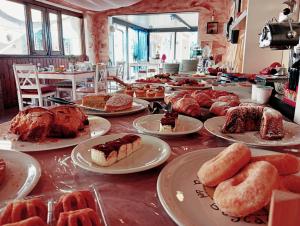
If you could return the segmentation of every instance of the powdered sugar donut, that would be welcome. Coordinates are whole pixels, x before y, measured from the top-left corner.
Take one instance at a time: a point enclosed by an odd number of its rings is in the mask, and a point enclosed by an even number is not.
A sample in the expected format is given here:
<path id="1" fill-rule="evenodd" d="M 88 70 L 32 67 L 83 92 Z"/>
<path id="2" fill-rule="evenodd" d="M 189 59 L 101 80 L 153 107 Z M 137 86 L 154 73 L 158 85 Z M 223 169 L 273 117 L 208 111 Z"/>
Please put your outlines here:
<path id="1" fill-rule="evenodd" d="M 257 211 L 268 204 L 270 201 L 273 189 L 277 188 L 279 180 L 279 176 L 277 170 L 273 165 L 268 162 L 264 161 L 257 161 L 249 164 L 239 173 L 235 176 L 219 184 L 215 190 L 213 198 L 220 210 L 227 214 L 231 216 L 239 217 L 246 216 L 249 214 Z"/>
<path id="2" fill-rule="evenodd" d="M 250 161 L 251 157 L 251 152 L 248 147 L 241 143 L 234 143 L 227 148 L 212 159 L 204 163 L 199 170 L 197 174 L 200 180 L 204 185 L 211 186 L 215 186 L 227 179 L 233 176 L 243 167 Z"/>

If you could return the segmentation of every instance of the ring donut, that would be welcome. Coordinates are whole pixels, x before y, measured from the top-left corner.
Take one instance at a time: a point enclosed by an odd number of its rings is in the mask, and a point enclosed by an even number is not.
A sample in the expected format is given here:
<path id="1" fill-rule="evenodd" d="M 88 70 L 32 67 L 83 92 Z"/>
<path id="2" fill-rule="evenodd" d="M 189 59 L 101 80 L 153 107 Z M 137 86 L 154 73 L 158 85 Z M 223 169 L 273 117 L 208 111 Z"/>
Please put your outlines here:
<path id="1" fill-rule="evenodd" d="M 228 179 L 233 176 L 243 167 L 250 161 L 251 157 L 251 152 L 248 147 L 241 143 L 234 143 L 225 149 L 214 158 L 204 163 L 199 170 L 197 174 L 200 180 L 204 185 L 213 187 L 217 185 L 223 181 Z"/>
<path id="2" fill-rule="evenodd" d="M 273 189 L 278 187 L 279 177 L 277 170 L 273 165 L 268 162 L 264 161 L 258 161 L 249 164 L 240 172 L 234 177 L 219 184 L 216 189 L 213 198 L 220 210 L 227 214 L 231 216 L 238 217 L 246 216 L 251 213 L 257 211 L 268 204 L 270 201 Z"/>
<path id="3" fill-rule="evenodd" d="M 293 174 L 299 172 L 300 168 L 300 163 L 299 159 L 295 156 L 290 154 L 278 154 L 276 155 L 269 155 L 252 157 L 251 161 L 253 162 L 258 161 L 266 161 L 270 163 L 276 167 L 278 171 L 279 175 L 286 175 Z"/>

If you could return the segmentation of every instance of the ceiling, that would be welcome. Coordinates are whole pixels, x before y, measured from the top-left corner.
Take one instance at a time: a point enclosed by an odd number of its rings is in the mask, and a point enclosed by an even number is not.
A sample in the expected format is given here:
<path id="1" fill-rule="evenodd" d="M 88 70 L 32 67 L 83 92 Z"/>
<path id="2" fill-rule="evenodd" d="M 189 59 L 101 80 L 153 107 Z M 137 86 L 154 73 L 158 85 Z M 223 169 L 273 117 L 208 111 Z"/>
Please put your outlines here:
<path id="1" fill-rule="evenodd" d="M 133 24 L 147 29 L 166 28 L 171 28 L 186 27 L 183 23 L 176 19 L 172 15 L 172 13 L 166 13 L 164 14 L 150 14 L 132 15 L 128 15 L 112 16 L 114 17 Z M 176 15 L 183 19 L 186 23 L 192 27 L 198 27 L 198 13 L 196 12 L 192 12 L 190 13 L 176 13 Z"/>
<path id="2" fill-rule="evenodd" d="M 77 9 L 87 10 L 94 11 L 103 11 L 105 10 L 117 8 L 129 6 L 134 4 L 140 1 L 141 0 L 47 0 L 51 2 L 60 4 Z M 46 1 L 44 0 L 37 0 L 40 1 Z"/>

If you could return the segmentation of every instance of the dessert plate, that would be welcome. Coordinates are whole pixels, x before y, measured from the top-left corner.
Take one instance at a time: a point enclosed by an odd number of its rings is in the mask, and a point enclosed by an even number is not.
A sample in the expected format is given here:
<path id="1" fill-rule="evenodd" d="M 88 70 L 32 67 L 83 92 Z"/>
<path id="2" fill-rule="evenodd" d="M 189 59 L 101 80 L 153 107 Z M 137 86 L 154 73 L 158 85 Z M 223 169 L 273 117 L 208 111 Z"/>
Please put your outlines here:
<path id="1" fill-rule="evenodd" d="M 80 132 L 78 136 L 74 138 L 49 138 L 43 142 L 30 142 L 18 141 L 16 135 L 9 133 L 10 122 L 5 122 L 7 123 L 0 124 L 0 149 L 7 150 L 13 150 L 25 152 L 32 152 L 49 150 L 63 148 L 76 145 L 81 142 L 91 138 L 91 137 L 95 137 L 100 136 L 106 134 L 110 130 L 111 126 L 110 122 L 108 120 L 101 117 L 93 116 L 88 117 L 90 124 L 83 130 L 85 131 Z"/>
<path id="2" fill-rule="evenodd" d="M 140 117 L 134 120 L 133 123 L 134 128 L 138 130 L 139 132 L 148 134 L 164 136 L 173 136 L 184 135 L 193 133 L 197 132 L 203 127 L 203 123 L 199 120 L 191 117 L 180 115 L 179 114 L 177 123 L 176 127 L 176 130 L 173 132 L 161 132 L 159 131 L 160 125 L 160 120 L 163 116 L 163 114 L 152 114 L 154 115 L 149 115 Z"/>
<path id="3" fill-rule="evenodd" d="M 92 163 L 91 156 L 90 148 L 96 145 L 120 138 L 127 134 L 116 134 L 112 135 L 108 135 L 91 139 L 81 143 L 74 148 L 71 154 L 71 158 L 75 164 L 84 169 L 92 172 L 108 174 L 126 174 L 131 173 L 138 172 L 150 169 L 159 165 L 166 161 L 169 157 L 171 153 L 170 146 L 165 142 L 158 138 L 145 135 L 140 135 L 142 142 L 142 147 L 138 150 L 129 156 L 108 167 L 102 167 Z"/>
<path id="4" fill-rule="evenodd" d="M 217 76 L 206 75 L 200 76 L 184 75 L 181 75 L 177 76 L 170 76 L 171 79 L 175 81 L 179 81 L 185 79 L 190 79 L 200 81 L 202 80 L 217 79 Z"/>
<path id="5" fill-rule="evenodd" d="M 37 183 L 41 175 L 41 169 L 39 164 L 37 160 L 27 154 L 15 151 L 0 150 L 0 158 L 4 159 L 6 163 L 5 179 L 3 183 L 0 187 L 0 200 L 1 202 L 5 200 L 14 199 L 18 199 L 22 198 L 26 196 L 30 193 Z"/>
<path id="6" fill-rule="evenodd" d="M 268 212 L 264 209 L 254 214 L 244 217 L 235 217 L 225 216 L 214 202 L 212 198 L 214 190 L 210 188 L 203 186 L 197 178 L 197 172 L 202 164 L 215 156 L 225 148 L 212 148 L 210 149 L 205 149 L 188 153 L 176 158 L 163 168 L 158 178 L 157 185 L 157 191 L 159 199 L 164 208 L 170 217 L 175 221 L 177 225 L 202 226 L 243 226 L 266 225 L 267 223 Z M 274 152 L 258 149 L 252 149 L 252 155 L 261 155 L 274 154 Z"/>
<path id="7" fill-rule="evenodd" d="M 284 131 L 285 129 L 285 134 L 284 138 L 277 140 L 265 140 L 260 137 L 259 131 L 253 131 L 241 133 L 228 133 L 226 134 L 221 132 L 221 129 L 225 122 L 227 116 L 221 116 L 215 117 L 207 120 L 204 124 L 205 128 L 211 133 L 216 136 L 233 142 L 240 142 L 244 143 L 248 145 L 257 146 L 262 146 L 266 147 L 295 145 L 300 144 L 300 126 L 294 123 L 283 121 Z"/>
<path id="8" fill-rule="evenodd" d="M 208 89 L 212 87 L 212 85 L 211 84 L 207 84 L 203 86 L 178 86 L 166 84 L 167 87 L 177 90 L 199 90 Z"/>
<path id="9" fill-rule="evenodd" d="M 100 111 L 96 109 L 86 109 L 84 110 L 86 114 L 92 115 L 105 116 L 119 116 L 131 114 L 137 113 L 145 110 L 148 106 L 149 102 L 141 99 L 135 98 L 133 100 L 133 104 L 132 108 L 128 109 L 123 111 L 111 112 Z"/>

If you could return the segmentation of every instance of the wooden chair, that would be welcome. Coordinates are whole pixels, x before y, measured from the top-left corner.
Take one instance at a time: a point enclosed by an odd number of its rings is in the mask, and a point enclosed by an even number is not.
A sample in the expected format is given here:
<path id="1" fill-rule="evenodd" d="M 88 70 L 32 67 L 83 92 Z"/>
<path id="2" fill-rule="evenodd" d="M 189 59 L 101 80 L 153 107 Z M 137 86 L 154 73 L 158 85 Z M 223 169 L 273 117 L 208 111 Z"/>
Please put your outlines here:
<path id="1" fill-rule="evenodd" d="M 40 106 L 44 106 L 44 102 L 43 101 L 48 97 L 57 95 L 56 94 L 56 87 L 48 85 L 41 85 L 38 76 L 37 70 L 35 65 L 27 64 L 13 64 L 13 67 L 16 84 L 18 100 L 19 108 L 20 111 L 23 110 L 23 99 L 30 99 L 34 102 Z"/>
<path id="2" fill-rule="evenodd" d="M 107 92 L 107 68 L 106 64 L 101 63 L 97 63 L 96 66 L 95 79 L 92 81 L 86 83 L 86 86 L 76 89 L 76 93 L 81 96 L 82 96 L 94 93 L 96 94 L 102 92 Z"/>

